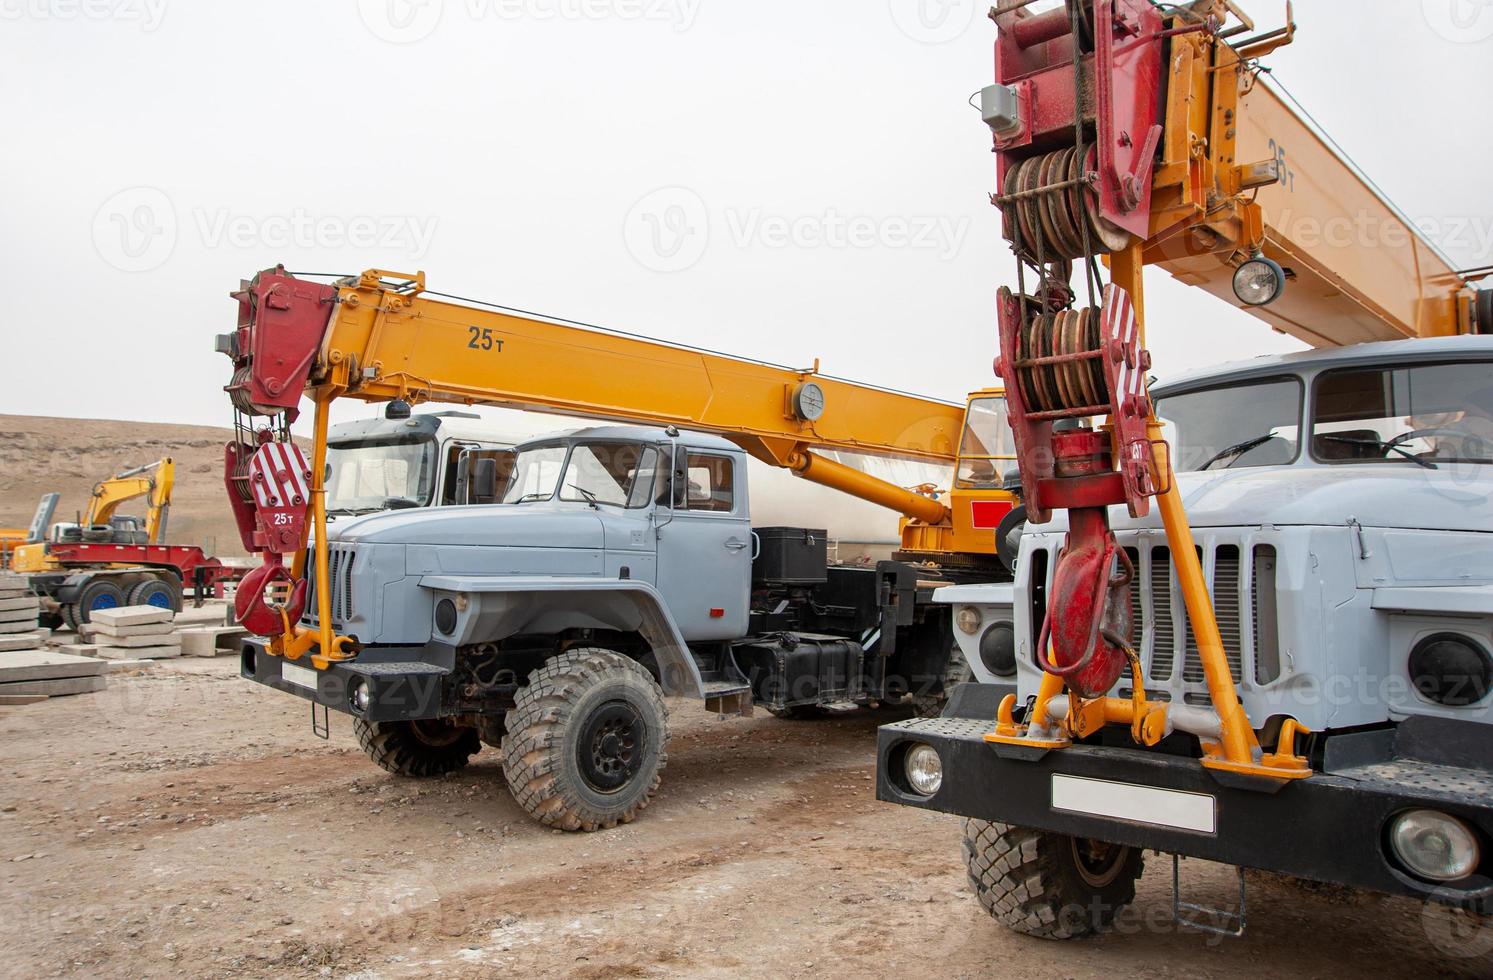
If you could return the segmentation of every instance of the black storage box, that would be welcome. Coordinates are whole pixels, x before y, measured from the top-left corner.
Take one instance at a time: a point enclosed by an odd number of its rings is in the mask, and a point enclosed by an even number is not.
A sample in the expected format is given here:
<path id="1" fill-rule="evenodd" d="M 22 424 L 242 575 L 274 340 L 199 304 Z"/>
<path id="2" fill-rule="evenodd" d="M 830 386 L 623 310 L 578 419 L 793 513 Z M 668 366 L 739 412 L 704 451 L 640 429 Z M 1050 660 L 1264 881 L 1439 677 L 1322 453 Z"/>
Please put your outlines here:
<path id="1" fill-rule="evenodd" d="M 853 640 L 821 635 L 784 633 L 774 638 L 742 642 L 732 647 L 736 663 L 751 685 L 755 702 L 776 710 L 805 705 L 818 705 L 857 698 L 864 687 L 864 654 L 860 645 Z"/>
<path id="2" fill-rule="evenodd" d="M 753 583 L 816 584 L 827 581 L 827 536 L 825 530 L 791 527 L 754 528 L 759 548 L 752 566 Z"/>

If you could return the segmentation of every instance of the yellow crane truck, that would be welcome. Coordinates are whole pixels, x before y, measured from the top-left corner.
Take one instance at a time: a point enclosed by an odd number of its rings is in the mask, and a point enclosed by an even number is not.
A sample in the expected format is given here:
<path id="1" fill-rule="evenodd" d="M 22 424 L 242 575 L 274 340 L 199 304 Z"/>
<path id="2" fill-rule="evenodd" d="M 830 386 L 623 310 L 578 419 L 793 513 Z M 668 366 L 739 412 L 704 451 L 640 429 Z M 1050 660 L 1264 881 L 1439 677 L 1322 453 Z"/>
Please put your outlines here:
<path id="1" fill-rule="evenodd" d="M 971 658 L 978 682 L 958 687 L 941 717 L 883 726 L 878 737 L 878 798 L 964 816 L 964 858 L 977 899 L 1000 924 L 1038 937 L 1067 938 L 1103 931 L 1132 899 L 1146 849 L 1173 855 L 1173 912 L 1184 925 L 1238 934 L 1245 926 L 1243 870 L 1237 908 L 1205 909 L 1177 894 L 1179 855 L 1419 898 L 1486 914 L 1493 899 L 1493 336 L 1493 294 L 1470 285 L 1478 270 L 1457 271 L 1267 76 L 1258 60 L 1294 37 L 1294 24 L 1260 31 L 1232 1 L 1158 5 L 1141 0 L 1071 0 L 1045 10 L 1017 0 L 995 7 L 996 79 L 980 100 L 998 159 L 996 205 L 1019 263 L 1018 284 L 999 293 L 1000 361 L 1026 514 L 1012 582 L 940 589 L 967 652 L 994 628 L 1015 636 L 1015 661 L 1002 671 Z M 1141 271 L 1149 263 L 1223 298 L 1320 350 L 1201 371 L 1150 386 Z"/>

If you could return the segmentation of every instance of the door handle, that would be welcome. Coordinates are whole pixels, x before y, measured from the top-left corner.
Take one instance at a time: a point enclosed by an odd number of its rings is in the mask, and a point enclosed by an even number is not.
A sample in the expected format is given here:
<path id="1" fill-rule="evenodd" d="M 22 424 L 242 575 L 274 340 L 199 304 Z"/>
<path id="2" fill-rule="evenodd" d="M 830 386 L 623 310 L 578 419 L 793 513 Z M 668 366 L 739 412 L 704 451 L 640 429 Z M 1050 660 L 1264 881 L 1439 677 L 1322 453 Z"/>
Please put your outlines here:
<path id="1" fill-rule="evenodd" d="M 724 542 L 724 546 L 728 549 L 735 551 L 739 551 L 747 547 L 747 543 L 735 538 L 731 538 Z"/>

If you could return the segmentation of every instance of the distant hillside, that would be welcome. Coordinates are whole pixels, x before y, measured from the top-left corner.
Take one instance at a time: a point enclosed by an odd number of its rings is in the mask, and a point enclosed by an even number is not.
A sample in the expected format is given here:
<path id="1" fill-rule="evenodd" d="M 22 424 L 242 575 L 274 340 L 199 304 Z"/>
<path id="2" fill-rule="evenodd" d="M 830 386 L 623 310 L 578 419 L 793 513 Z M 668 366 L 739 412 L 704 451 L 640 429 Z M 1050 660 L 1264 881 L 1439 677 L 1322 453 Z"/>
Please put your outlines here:
<path id="1" fill-rule="evenodd" d="M 244 554 L 222 485 L 222 448 L 231 436 L 227 428 L 102 420 L 85 420 L 0 414 L 0 527 L 25 527 L 29 524 L 41 495 L 55 490 L 63 495 L 53 520 L 70 521 L 87 506 L 94 483 L 122 470 L 171 455 L 176 463 L 176 481 L 167 534 L 173 543 L 194 544 L 220 555 Z M 143 514 L 142 502 L 122 506 L 120 513 Z"/>

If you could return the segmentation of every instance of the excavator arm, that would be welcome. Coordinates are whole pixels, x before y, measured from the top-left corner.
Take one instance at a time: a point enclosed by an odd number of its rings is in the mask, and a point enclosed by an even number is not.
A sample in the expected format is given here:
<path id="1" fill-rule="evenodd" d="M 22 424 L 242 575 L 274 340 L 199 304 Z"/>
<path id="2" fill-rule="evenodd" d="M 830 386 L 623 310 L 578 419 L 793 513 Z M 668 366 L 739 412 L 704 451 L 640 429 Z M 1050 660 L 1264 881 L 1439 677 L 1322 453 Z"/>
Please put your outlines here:
<path id="1" fill-rule="evenodd" d="M 164 540 L 172 492 L 174 487 L 174 459 L 167 457 L 152 463 L 126 470 L 112 477 L 95 484 L 84 520 L 85 526 L 108 525 L 121 504 L 144 497 L 147 504 L 145 527 L 148 542 L 159 544 Z"/>

